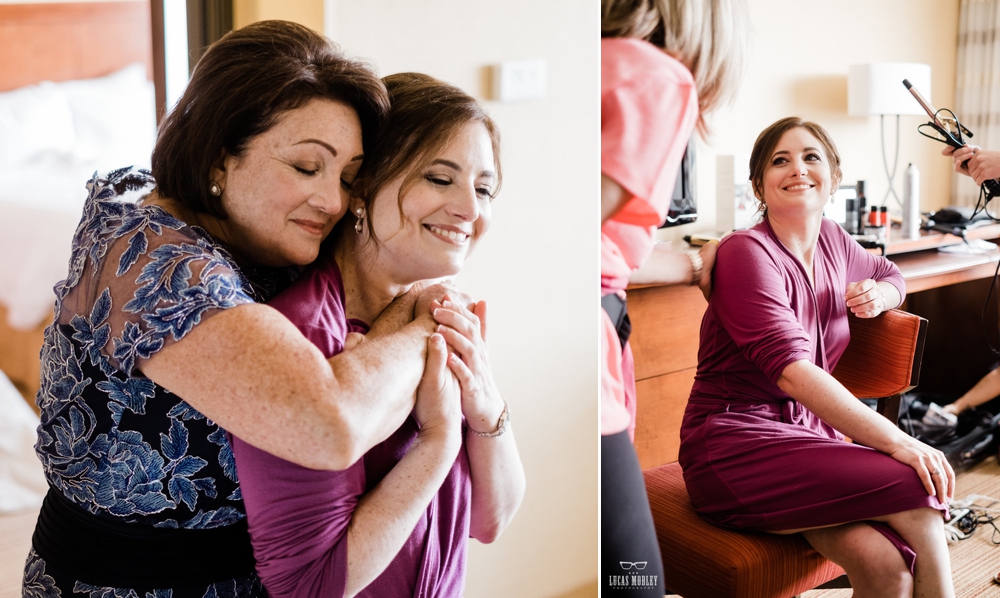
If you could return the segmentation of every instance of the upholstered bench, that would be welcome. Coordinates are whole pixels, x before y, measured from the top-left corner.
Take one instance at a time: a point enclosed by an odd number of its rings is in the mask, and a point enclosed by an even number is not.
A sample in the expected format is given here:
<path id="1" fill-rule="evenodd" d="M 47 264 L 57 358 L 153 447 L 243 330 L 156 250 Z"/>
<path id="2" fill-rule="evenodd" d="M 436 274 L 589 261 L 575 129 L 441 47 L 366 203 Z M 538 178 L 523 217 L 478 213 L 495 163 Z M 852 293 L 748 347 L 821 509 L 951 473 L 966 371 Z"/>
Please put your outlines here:
<path id="1" fill-rule="evenodd" d="M 686 598 L 788 598 L 842 576 L 844 570 L 820 555 L 799 534 L 784 536 L 762 533 L 732 531 L 717 527 L 700 518 L 694 511 L 685 487 L 680 466 L 675 462 L 647 469 L 644 473 L 647 492 L 660 547 L 666 588 Z M 898 310 L 891 310 L 874 319 L 850 318 L 851 341 L 832 375 L 858 398 L 879 398 L 877 411 L 896 423 L 901 394 L 913 388 L 918 383 L 927 323 L 923 318 Z"/>
<path id="2" fill-rule="evenodd" d="M 663 561 L 665 586 L 671 591 L 687 598 L 711 597 L 786 598 L 816 587 L 842 575 L 844 570 L 816 552 L 801 535 L 781 536 L 771 534 L 735 532 L 712 525 L 698 516 L 693 509 L 684 484 L 680 465 L 675 462 L 645 471 L 644 476 Z"/>

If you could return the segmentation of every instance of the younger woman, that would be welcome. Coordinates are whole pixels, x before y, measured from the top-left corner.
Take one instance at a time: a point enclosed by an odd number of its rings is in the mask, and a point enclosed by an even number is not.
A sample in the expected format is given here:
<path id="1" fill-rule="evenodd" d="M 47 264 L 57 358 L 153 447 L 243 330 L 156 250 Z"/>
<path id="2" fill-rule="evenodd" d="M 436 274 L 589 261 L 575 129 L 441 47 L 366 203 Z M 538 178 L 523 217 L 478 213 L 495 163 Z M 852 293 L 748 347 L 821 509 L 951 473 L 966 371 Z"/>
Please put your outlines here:
<path id="1" fill-rule="evenodd" d="M 428 341 L 426 368 L 412 416 L 394 434 L 344 471 L 315 471 L 284 460 L 234 438 L 234 451 L 245 502 L 258 571 L 271 597 L 344 596 L 462 596 L 467 536 L 491 543 L 510 521 L 524 493 L 524 476 L 508 421 L 508 407 L 493 383 L 485 348 L 485 302 L 467 305 L 447 300 L 429 306 L 443 326 Z M 396 297 L 404 294 L 417 282 L 455 275 L 489 226 L 492 200 L 500 186 L 499 141 L 495 125 L 472 98 L 457 89 L 423 74 L 407 73 L 384 78 L 393 108 L 374 151 L 368 153 L 355 183 L 351 209 L 354 226 L 338 231 L 320 259 L 271 304 L 284 314 L 327 356 L 343 352 Z M 371 402 L 387 400 L 376 394 Z"/>
<path id="2" fill-rule="evenodd" d="M 701 328 L 698 370 L 682 424 L 679 460 L 694 509 L 714 523 L 730 528 L 781 533 L 801 532 L 816 550 L 845 569 L 857 596 L 954 596 L 942 514 L 954 491 L 954 473 L 942 453 L 912 438 L 852 396 L 831 374 L 850 339 L 848 317 L 872 318 L 899 306 L 906 288 L 897 266 L 862 249 L 841 227 L 821 215 L 841 179 L 840 158 L 832 139 L 819 125 L 793 117 L 778 121 L 759 134 L 750 158 L 751 181 L 765 218 L 755 227 L 729 235 L 719 246 L 712 294 Z"/>

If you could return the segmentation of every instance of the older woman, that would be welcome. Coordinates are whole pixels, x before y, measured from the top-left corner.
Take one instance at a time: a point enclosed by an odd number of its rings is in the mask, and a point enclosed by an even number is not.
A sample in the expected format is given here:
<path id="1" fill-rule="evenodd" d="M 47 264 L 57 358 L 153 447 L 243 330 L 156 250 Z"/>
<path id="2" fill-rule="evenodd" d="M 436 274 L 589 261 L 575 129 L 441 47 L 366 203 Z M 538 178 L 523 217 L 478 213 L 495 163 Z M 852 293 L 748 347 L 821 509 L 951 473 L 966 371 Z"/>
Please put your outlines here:
<path id="1" fill-rule="evenodd" d="M 380 324 L 399 330 L 329 360 L 276 310 L 260 303 L 285 285 L 289 267 L 314 261 L 321 243 L 346 210 L 349 189 L 389 103 L 383 85 L 366 66 L 345 57 L 325 39 L 302 26 L 274 21 L 255 24 L 227 35 L 204 54 L 181 101 L 162 126 L 153 157 L 153 174 L 125 169 L 92 181 L 82 220 L 74 238 L 69 274 L 56 288 L 55 322 L 46 330 L 38 404 L 42 414 L 37 451 L 51 487 L 40 514 L 24 574 L 24 596 L 89 595 L 267 596 L 255 571 L 243 502 L 227 430 L 295 463 L 314 468 L 345 468 L 399 427 L 410 413 L 424 366 L 426 342 L 437 326 L 425 306 L 413 320 L 414 293 L 390 307 Z"/>
<path id="2" fill-rule="evenodd" d="M 820 126 L 797 118 L 785 118 L 768 127 L 757 139 L 750 160 L 751 181 L 765 217 L 757 227 L 730 235 L 719 245 L 711 298 L 702 324 L 698 370 L 682 426 L 679 459 L 695 510 L 713 522 L 728 527 L 778 533 L 802 532 L 813 548 L 845 568 L 857 596 L 954 596 L 941 515 L 954 492 L 954 474 L 943 454 L 908 436 L 856 399 L 830 375 L 849 341 L 848 312 L 867 319 L 900 305 L 905 287 L 898 269 L 886 259 L 869 254 L 822 212 L 841 179 L 840 159 L 832 140 Z"/>
<path id="3" fill-rule="evenodd" d="M 259 573 L 271 597 L 346 596 L 398 597 L 463 595 L 467 537 L 490 543 L 510 521 L 524 493 L 524 475 L 508 420 L 508 410 L 492 379 L 485 348 L 485 303 L 468 306 L 447 300 L 431 305 L 438 320 L 450 326 L 431 336 L 427 364 L 413 415 L 389 438 L 345 471 L 317 471 L 288 462 L 235 438 L 233 444 Z M 404 73 L 384 78 L 393 105 L 384 130 L 357 178 L 352 203 L 353 226 L 338 233 L 318 261 L 272 303 L 329 357 L 343 351 L 350 333 L 368 333 L 369 325 L 391 302 L 418 281 L 455 275 L 490 225 L 492 200 L 500 187 L 499 136 L 493 123 L 475 100 L 456 88 L 422 74 Z M 388 399 L 385 395 L 371 395 L 374 404 Z M 447 356 L 445 342 L 454 350 Z"/>

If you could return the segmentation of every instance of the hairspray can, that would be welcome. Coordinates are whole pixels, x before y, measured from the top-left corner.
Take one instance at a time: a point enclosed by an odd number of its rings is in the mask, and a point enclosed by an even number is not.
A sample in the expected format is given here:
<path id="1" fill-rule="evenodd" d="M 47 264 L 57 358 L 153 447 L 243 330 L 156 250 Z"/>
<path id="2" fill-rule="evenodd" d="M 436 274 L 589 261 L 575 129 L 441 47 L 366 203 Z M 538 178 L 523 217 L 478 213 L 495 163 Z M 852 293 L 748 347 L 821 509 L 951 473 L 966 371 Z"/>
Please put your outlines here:
<path id="1" fill-rule="evenodd" d="M 920 224 L 921 224 L 919 194 L 919 171 L 911 162 L 905 171 L 903 183 L 903 198 L 902 233 L 903 237 L 911 239 L 919 236 Z"/>

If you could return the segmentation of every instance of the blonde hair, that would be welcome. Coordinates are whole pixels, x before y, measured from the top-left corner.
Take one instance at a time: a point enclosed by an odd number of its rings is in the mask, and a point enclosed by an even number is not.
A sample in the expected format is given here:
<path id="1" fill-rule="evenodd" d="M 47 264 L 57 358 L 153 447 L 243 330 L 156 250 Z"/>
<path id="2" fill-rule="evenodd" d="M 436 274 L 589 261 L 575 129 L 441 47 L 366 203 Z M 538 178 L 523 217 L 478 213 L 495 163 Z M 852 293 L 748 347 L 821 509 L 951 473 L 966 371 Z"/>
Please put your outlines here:
<path id="1" fill-rule="evenodd" d="M 745 0 L 602 0 L 602 37 L 615 37 L 643 39 L 661 48 L 688 68 L 695 80 L 699 105 L 698 129 L 704 138 L 709 133 L 704 116 L 718 106 L 731 102 L 744 70 L 749 18 Z"/>

